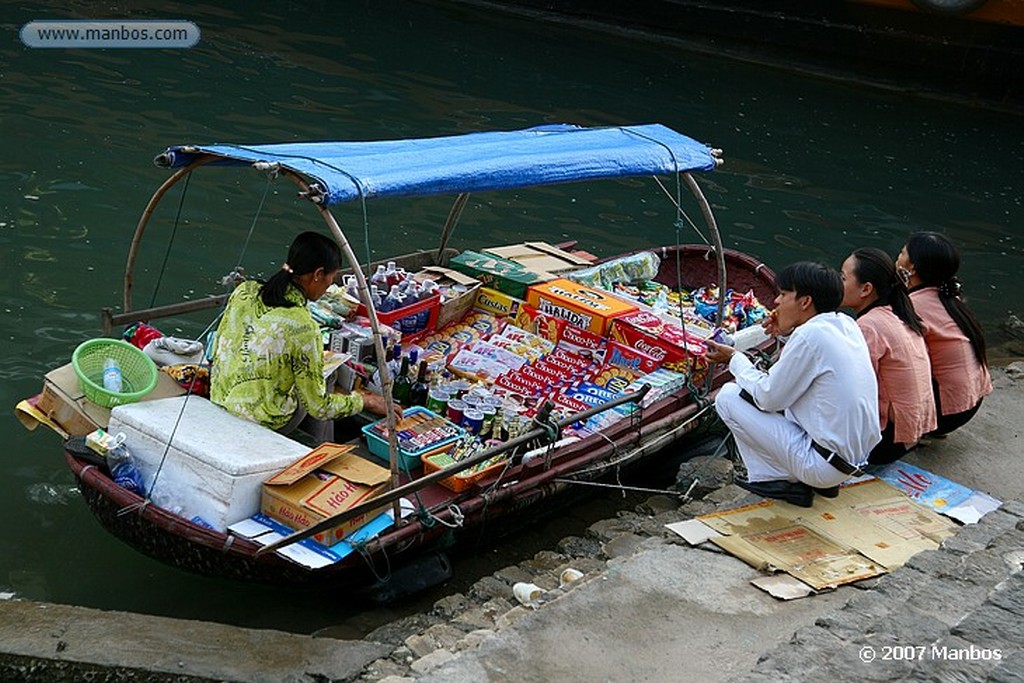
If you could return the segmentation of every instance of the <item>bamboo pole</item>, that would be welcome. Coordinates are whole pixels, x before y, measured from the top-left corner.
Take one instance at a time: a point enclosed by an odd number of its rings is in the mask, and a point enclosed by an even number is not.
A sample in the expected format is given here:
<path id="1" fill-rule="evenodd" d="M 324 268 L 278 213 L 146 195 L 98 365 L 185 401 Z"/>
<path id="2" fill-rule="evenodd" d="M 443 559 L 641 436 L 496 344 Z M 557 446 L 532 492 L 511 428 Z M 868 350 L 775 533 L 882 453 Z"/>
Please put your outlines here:
<path id="1" fill-rule="evenodd" d="M 356 256 L 340 226 L 324 202 L 315 204 L 343 252 L 353 271 L 358 287 L 360 299 L 366 309 L 374 339 L 374 347 L 386 409 L 385 422 L 388 429 L 389 459 L 391 479 L 390 484 L 392 490 L 399 487 L 400 477 L 396 423 L 392 390 L 392 378 L 384 361 L 385 355 L 378 317 L 370 295 L 369 285 Z M 276 169 L 294 181 L 308 197 L 311 188 L 303 177 L 289 169 Z M 400 505 L 396 498 L 393 508 L 394 520 L 401 520 Z"/>
<path id="2" fill-rule="evenodd" d="M 350 520 L 370 510 L 389 503 L 399 504 L 400 499 L 404 496 L 484 462 L 489 459 L 539 438 L 547 437 L 549 433 L 548 427 L 539 427 L 497 446 L 492 447 L 463 460 L 384 493 L 305 529 L 297 531 L 263 547 L 255 553 L 257 557 L 297 542 Z M 559 430 L 578 421 L 586 419 L 607 410 L 626 403 L 640 403 L 650 389 L 650 385 L 645 385 L 638 391 L 630 393 L 584 411 L 566 417 L 554 422 L 555 427 Z"/>
<path id="3" fill-rule="evenodd" d="M 217 157 L 206 155 L 198 158 L 178 170 L 161 184 L 151 197 L 138 221 L 129 250 L 125 269 L 123 299 L 123 312 L 128 312 L 132 310 L 132 292 L 134 267 L 145 229 L 155 208 L 169 189 L 196 168 L 210 162 Z"/>
<path id="4" fill-rule="evenodd" d="M 709 203 L 697 183 L 689 172 L 683 172 L 683 177 L 689 189 L 696 200 L 700 208 L 711 236 L 716 256 L 719 281 L 719 293 L 717 315 L 718 324 L 721 326 L 724 309 L 724 298 L 727 285 L 726 278 L 727 278 L 724 249 L 717 223 Z"/>

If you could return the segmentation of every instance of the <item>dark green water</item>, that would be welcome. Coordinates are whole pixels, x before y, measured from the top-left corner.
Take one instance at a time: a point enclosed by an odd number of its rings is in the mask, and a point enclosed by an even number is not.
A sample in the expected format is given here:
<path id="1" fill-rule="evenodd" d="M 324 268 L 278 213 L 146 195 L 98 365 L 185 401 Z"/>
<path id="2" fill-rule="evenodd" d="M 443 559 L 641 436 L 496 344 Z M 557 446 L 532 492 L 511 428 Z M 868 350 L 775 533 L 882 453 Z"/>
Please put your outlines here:
<path id="1" fill-rule="evenodd" d="M 907 233 L 921 228 L 945 231 L 963 248 L 962 278 L 971 303 L 996 343 L 1000 321 L 1019 309 L 1024 152 L 1021 118 L 791 76 L 777 71 L 695 56 L 663 47 L 411 2 L 251 2 L 242 4 L 215 0 L 201 4 L 140 2 L 127 18 L 190 19 L 203 30 L 199 45 L 189 50 L 31 50 L 19 43 L 17 30 L 29 20 L 88 17 L 92 2 L 30 2 L 0 7 L 0 208 L 0 316 L 5 352 L 0 359 L 0 404 L 10 406 L 39 390 L 42 373 L 68 361 L 75 344 L 97 334 L 99 309 L 119 303 L 126 250 L 141 209 L 166 174 L 150 163 L 168 144 L 390 138 L 525 127 L 551 121 L 592 125 L 661 122 L 724 150 L 726 166 L 701 181 L 716 210 L 726 242 L 775 266 L 807 257 L 838 264 L 854 246 L 877 245 L 895 254 Z M 355 609 L 340 595 L 302 595 L 193 577 L 142 557 L 101 530 L 78 497 L 53 434 L 26 432 L 9 413 L 0 423 L 0 499 L 7 503 L 0 540 L 0 591 L 31 599 L 310 631 L 351 618 Z M 572 237 L 599 255 L 676 241 L 674 209 L 650 180 L 474 196 L 455 239 L 460 247 Z M 158 279 L 174 220 L 177 193 L 160 205 L 137 276 L 136 306 L 188 298 L 219 291 L 217 280 L 237 263 L 266 183 L 255 174 L 209 171 L 192 182 L 163 277 Z M 450 199 L 386 201 L 337 211 L 361 257 L 434 245 Z M 288 183 L 273 183 L 243 260 L 250 273 L 275 268 L 294 232 L 323 225 Z M 173 320 L 163 331 L 188 335 L 203 329 L 206 319 Z"/>

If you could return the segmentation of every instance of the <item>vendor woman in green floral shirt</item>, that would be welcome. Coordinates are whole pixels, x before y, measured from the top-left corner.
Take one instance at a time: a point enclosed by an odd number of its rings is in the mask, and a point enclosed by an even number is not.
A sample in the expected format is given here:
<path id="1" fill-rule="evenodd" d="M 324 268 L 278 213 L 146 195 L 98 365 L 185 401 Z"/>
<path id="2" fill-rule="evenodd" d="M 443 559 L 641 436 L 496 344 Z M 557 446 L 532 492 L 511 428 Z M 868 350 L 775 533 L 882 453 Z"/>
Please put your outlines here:
<path id="1" fill-rule="evenodd" d="M 306 302 L 319 299 L 334 280 L 341 265 L 341 253 L 337 243 L 311 230 L 297 236 L 290 247 L 286 264 L 263 284 L 249 280 L 239 285 L 231 295 L 216 334 L 214 361 L 211 372 L 211 400 L 234 414 L 286 434 L 300 426 L 319 441 L 333 440 L 333 420 L 355 414 L 363 410 L 382 415 L 386 413 L 384 398 L 371 392 L 344 394 L 327 391 L 323 375 L 323 343 L 319 327 L 307 309 Z"/>

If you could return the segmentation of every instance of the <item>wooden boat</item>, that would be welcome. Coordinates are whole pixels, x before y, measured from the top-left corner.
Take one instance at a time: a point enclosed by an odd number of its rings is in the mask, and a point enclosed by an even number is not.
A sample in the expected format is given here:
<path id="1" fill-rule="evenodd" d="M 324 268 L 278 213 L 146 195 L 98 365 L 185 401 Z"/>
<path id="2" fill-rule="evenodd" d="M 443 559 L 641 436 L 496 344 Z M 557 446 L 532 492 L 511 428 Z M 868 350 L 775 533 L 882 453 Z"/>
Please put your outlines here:
<path id="1" fill-rule="evenodd" d="M 711 244 L 666 246 L 655 249 L 661 264 L 656 280 L 677 290 L 717 283 L 741 291 L 752 290 L 761 301 L 771 303 L 776 293 L 772 271 L 750 256 L 723 248 L 710 207 L 690 172 L 715 168 L 718 153 L 663 126 L 591 129 L 568 126 L 547 126 L 529 130 L 404 141 L 239 147 L 177 147 L 158 157 L 158 163 L 180 167 L 155 193 L 139 221 L 127 260 L 123 313 L 104 312 L 105 329 L 221 305 L 223 296 L 144 309 L 132 309 L 133 268 L 152 208 L 173 184 L 204 165 L 230 165 L 288 176 L 315 205 L 348 257 L 375 330 L 378 318 L 369 299 L 366 279 L 329 207 L 334 203 L 375 194 L 422 195 L 443 192 L 458 195 L 438 250 L 399 257 L 408 268 L 446 263 L 453 252 L 445 243 L 469 192 L 601 178 L 673 174 L 689 189 L 712 237 Z M 107 530 L 137 549 L 164 562 L 199 573 L 244 580 L 292 584 L 361 582 L 389 572 L 432 549 L 445 547 L 466 530 L 502 519 L 526 520 L 550 500 L 581 483 L 603 479 L 679 446 L 696 428 L 714 418 L 713 397 L 726 378 L 724 369 L 716 368 L 701 387 L 667 395 L 588 438 L 550 449 L 545 456 L 514 464 L 458 493 L 438 484 L 439 473 L 409 477 L 397 468 L 393 440 L 391 446 L 391 491 L 375 501 L 380 504 L 414 490 L 420 505 L 418 512 L 361 545 L 358 552 L 318 570 L 304 567 L 256 542 L 195 524 L 115 484 L 104 470 L 85 461 L 66 446 L 64 455 L 90 509 Z M 395 178 L 396 158 L 406 158 L 411 148 L 425 161 L 422 167 Z M 314 531 L 308 529 L 281 542 L 282 546 Z M 763 340 L 757 350 L 768 351 L 770 342 Z M 377 329 L 377 352 L 384 356 Z M 553 441 L 558 435 L 539 428 Z M 384 371 L 385 389 L 391 384 Z"/>

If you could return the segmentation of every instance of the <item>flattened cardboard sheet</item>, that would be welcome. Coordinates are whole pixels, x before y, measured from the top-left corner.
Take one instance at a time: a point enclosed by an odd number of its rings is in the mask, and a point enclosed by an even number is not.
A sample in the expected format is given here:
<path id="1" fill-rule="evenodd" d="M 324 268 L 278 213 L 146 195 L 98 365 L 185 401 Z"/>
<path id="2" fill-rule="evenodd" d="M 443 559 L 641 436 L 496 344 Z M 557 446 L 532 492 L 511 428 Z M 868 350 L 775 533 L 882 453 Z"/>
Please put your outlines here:
<path id="1" fill-rule="evenodd" d="M 774 500 L 699 517 L 701 521 L 724 536 L 711 541 L 756 568 L 768 571 L 781 570 L 797 578 L 818 591 L 891 571 L 922 550 L 937 548 L 941 540 L 955 533 L 957 527 L 953 522 L 914 502 L 888 484 L 878 479 L 869 479 L 842 488 L 839 497 L 831 499 L 816 497 L 812 508 L 801 508 Z"/>

